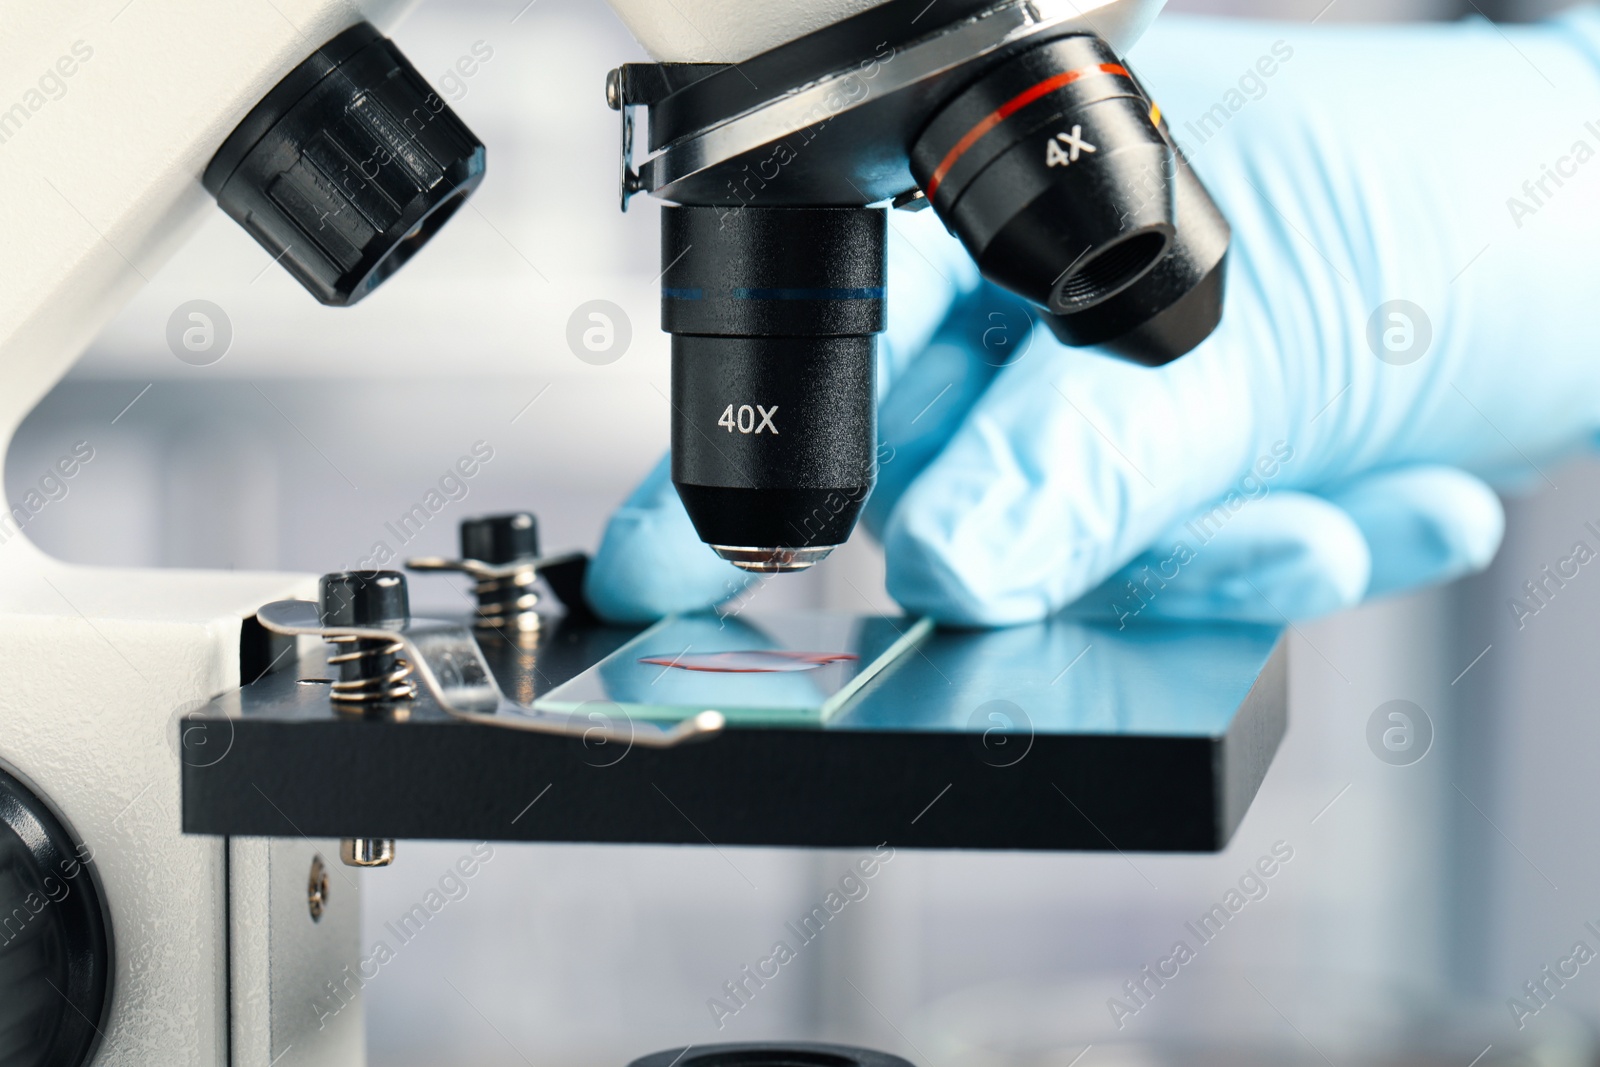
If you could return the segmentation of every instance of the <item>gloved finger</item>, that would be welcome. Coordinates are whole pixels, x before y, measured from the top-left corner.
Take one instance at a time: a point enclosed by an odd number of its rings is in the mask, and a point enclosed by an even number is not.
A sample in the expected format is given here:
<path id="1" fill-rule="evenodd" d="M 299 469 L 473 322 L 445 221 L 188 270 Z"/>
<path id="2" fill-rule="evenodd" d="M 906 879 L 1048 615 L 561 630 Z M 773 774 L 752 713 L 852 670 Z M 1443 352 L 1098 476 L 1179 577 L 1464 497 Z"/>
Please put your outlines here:
<path id="1" fill-rule="evenodd" d="M 890 513 L 905 491 L 953 436 L 999 370 L 981 355 L 984 350 L 968 343 L 965 315 L 958 311 L 909 368 L 879 405 L 876 485 L 866 504 L 864 520 L 869 530 L 879 537 Z"/>
<path id="2" fill-rule="evenodd" d="M 1415 465 L 1367 474 L 1325 495 L 1353 518 L 1372 549 L 1372 574 L 1368 595 L 1373 596 L 1445 581 L 1486 568 L 1495 554 L 1504 535 L 1505 519 L 1502 504 L 1492 489 L 1479 478 L 1451 466 Z"/>
<path id="3" fill-rule="evenodd" d="M 878 397 L 886 396 L 914 361 L 918 360 L 955 305 L 978 288 L 981 281 L 975 262 L 929 209 L 912 213 L 891 210 L 888 222 L 887 329 L 878 342 Z"/>
<path id="4" fill-rule="evenodd" d="M 1027 357 L 1002 369 L 949 442 L 904 491 L 884 527 L 889 591 L 906 609 L 968 625 L 1003 625 L 1041 619 L 1093 587 L 1205 502 L 1220 498 L 1259 461 L 1277 470 L 1285 456 L 1255 456 L 1258 427 L 1248 413 L 1250 387 L 1238 371 L 1245 361 L 1225 358 L 1217 337 L 1178 362 L 1155 371 L 1090 354 L 1069 353 L 1036 336 Z"/>
<path id="5" fill-rule="evenodd" d="M 976 286 L 956 299 L 930 341 L 916 358 L 901 368 L 893 386 L 880 401 L 877 482 L 863 515 L 868 529 L 880 537 L 889 514 L 907 488 L 951 438 L 1002 367 L 1030 357 L 1037 334 L 1042 348 L 1059 353 L 1059 347 L 1038 324 L 1039 310 L 981 278 Z"/>
<path id="6" fill-rule="evenodd" d="M 698 537 L 671 481 L 670 457 L 664 457 L 608 521 L 602 540 L 585 576 L 585 594 L 592 608 L 604 619 L 621 623 L 648 622 L 671 613 L 703 609 L 738 594 L 753 577 L 721 559 Z"/>
<path id="7" fill-rule="evenodd" d="M 1324 615 L 1357 604 L 1368 590 L 1373 561 L 1365 535 L 1354 519 L 1336 505 L 1309 493 L 1282 491 L 1244 502 L 1235 512 L 1222 504 L 1206 509 L 1157 539 L 1149 549 L 1073 606 L 1073 615 L 1112 619 L 1123 626 L 1134 619 L 1165 618 L 1236 620 L 1277 624 Z"/>

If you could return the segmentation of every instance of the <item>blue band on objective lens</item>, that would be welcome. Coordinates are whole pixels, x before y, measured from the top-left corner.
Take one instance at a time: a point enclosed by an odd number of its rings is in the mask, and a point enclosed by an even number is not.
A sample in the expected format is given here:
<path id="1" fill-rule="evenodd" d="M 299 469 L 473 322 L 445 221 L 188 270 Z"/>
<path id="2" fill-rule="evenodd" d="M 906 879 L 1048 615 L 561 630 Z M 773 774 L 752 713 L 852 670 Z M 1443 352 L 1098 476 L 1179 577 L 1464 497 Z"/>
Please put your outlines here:
<path id="1" fill-rule="evenodd" d="M 728 290 L 711 290 L 712 297 L 724 297 L 741 300 L 788 300 L 809 301 L 832 300 L 874 300 L 885 299 L 886 287 L 868 287 L 864 288 L 736 288 Z M 692 301 L 706 299 L 707 291 L 701 288 L 674 288 L 662 287 L 661 294 L 663 298 L 668 299 Z"/>

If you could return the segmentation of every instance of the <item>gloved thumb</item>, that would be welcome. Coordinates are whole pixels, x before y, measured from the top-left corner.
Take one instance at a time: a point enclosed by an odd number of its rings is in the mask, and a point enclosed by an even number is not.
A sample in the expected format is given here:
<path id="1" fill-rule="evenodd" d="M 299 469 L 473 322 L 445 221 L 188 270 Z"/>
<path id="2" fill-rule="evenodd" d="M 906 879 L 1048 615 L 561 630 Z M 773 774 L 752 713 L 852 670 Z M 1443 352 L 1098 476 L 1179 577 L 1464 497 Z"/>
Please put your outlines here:
<path id="1" fill-rule="evenodd" d="M 603 618 L 618 623 L 649 622 L 671 613 L 700 610 L 739 594 L 754 577 L 721 559 L 697 535 L 671 480 L 670 457 L 664 457 L 610 519 L 585 579 L 585 595 L 593 609 Z"/>

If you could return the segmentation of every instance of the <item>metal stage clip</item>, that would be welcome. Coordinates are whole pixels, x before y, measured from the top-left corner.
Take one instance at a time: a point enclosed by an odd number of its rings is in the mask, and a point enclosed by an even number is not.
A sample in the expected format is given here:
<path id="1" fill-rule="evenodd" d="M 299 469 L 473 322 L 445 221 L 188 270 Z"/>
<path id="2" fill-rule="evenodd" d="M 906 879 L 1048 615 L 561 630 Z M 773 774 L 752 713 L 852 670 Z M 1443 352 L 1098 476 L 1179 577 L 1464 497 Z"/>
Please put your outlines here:
<path id="1" fill-rule="evenodd" d="M 669 727 L 629 720 L 625 729 L 597 722 L 584 714 L 541 711 L 512 701 L 501 692 L 474 637 L 466 626 L 443 620 L 413 617 L 400 626 L 323 626 L 315 602 L 288 599 L 261 606 L 256 616 L 266 630 L 288 636 L 316 636 L 324 639 L 351 638 L 399 642 L 416 674 L 442 709 L 454 718 L 489 726 L 547 734 L 578 737 L 593 741 L 615 741 L 650 748 L 664 748 L 718 734 L 726 723 L 721 712 L 706 709 Z"/>

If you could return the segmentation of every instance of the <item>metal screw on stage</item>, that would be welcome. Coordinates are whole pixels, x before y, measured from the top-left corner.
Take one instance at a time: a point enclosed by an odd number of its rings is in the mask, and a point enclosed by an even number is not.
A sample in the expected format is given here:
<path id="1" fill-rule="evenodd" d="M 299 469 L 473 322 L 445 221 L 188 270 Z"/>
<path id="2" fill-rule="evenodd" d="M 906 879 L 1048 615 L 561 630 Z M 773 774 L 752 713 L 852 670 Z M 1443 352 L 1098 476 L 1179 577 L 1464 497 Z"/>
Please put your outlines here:
<path id="1" fill-rule="evenodd" d="M 528 566 L 501 577 L 478 578 L 475 590 L 478 600 L 477 625 L 481 628 L 528 632 L 539 629 L 539 615 L 533 610 L 539 600 L 535 585 L 536 572 L 532 565 L 539 555 L 537 525 L 534 515 L 526 511 L 464 520 L 460 526 L 460 547 L 463 559 L 480 561 L 498 567 L 525 562 Z"/>
<path id="2" fill-rule="evenodd" d="M 573 554 L 540 559 L 537 523 L 533 513 L 522 511 L 464 519 L 459 526 L 460 559 L 451 560 L 429 557 L 406 560 L 406 567 L 418 571 L 455 571 L 473 577 L 477 608 L 474 626 L 481 634 L 495 633 L 518 645 L 533 645 L 540 628 L 538 577 L 541 569 L 572 564 Z"/>
<path id="3" fill-rule="evenodd" d="M 357 838 L 341 839 L 340 852 L 341 860 L 346 866 L 361 867 L 382 867 L 390 865 L 394 858 L 395 843 L 393 839 Z"/>
<path id="4" fill-rule="evenodd" d="M 418 692 L 411 663 L 402 655 L 404 647 L 399 640 L 342 635 L 327 638 L 332 647 L 327 663 L 339 671 L 330 688 L 334 706 L 358 712 L 412 700 Z M 348 571 L 325 574 L 319 584 L 318 615 L 322 626 L 401 628 L 411 619 L 405 575 L 390 571 L 356 572 Z M 347 838 L 341 841 L 340 855 L 344 864 L 361 867 L 385 867 L 394 860 L 394 840 L 367 838 Z"/>
<path id="5" fill-rule="evenodd" d="M 312 860 L 308 877 L 307 899 L 309 913 L 313 922 L 319 922 L 328 905 L 330 888 L 328 871 L 320 855 L 315 855 Z"/>

